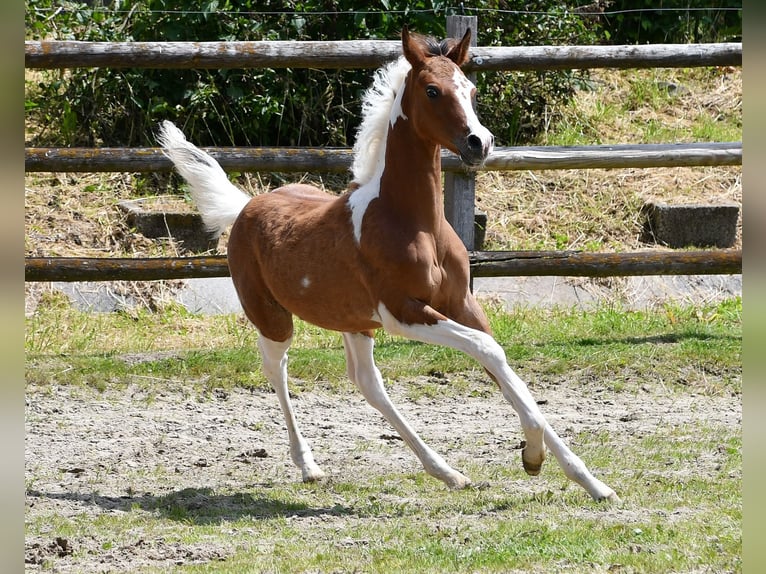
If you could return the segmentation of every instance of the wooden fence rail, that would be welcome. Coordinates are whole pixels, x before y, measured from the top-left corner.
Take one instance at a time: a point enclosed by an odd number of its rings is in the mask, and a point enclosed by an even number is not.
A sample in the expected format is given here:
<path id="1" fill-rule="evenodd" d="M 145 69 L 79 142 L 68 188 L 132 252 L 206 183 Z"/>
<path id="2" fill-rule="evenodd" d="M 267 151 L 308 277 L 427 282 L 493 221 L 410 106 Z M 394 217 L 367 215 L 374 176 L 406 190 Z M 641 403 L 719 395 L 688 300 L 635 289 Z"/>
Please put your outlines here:
<path id="1" fill-rule="evenodd" d="M 375 68 L 401 55 L 401 43 L 397 41 L 375 40 L 353 40 L 346 41 L 122 42 L 40 41 L 25 41 L 25 67 L 30 68 L 50 69 L 79 67 L 208 69 L 239 68 L 314 68 L 318 69 Z M 667 44 L 608 46 L 553 46 L 475 47 L 471 49 L 471 59 L 465 68 L 468 72 L 505 70 L 510 71 L 609 68 L 695 67 L 704 66 L 742 66 L 742 43 L 711 43 L 707 44 Z"/>
<path id="2" fill-rule="evenodd" d="M 480 170 L 489 171 L 612 168 L 631 168 L 742 165 L 742 142 L 715 142 L 711 143 L 575 146 L 525 146 L 496 148 Z M 27 172 L 51 171 L 56 172 L 166 172 L 172 170 L 172 165 L 159 148 L 25 148 L 25 168 Z M 341 172 L 348 170 L 354 156 L 349 148 L 303 148 L 293 147 L 211 148 L 205 148 L 227 171 L 306 172 L 310 171 Z M 459 158 L 445 150 L 442 155 L 442 168 L 449 172 L 464 171 Z"/>
<path id="3" fill-rule="evenodd" d="M 181 68 L 376 68 L 400 55 L 400 41 L 360 41 L 284 42 L 119 42 L 25 41 L 25 68 L 45 69 L 82 67 Z M 716 274 L 742 273 L 742 250 L 709 250 L 705 251 L 610 253 L 552 252 L 470 252 L 473 276 L 554 275 L 599 277 L 623 275 Z M 606 68 L 668 68 L 742 65 L 742 43 L 674 45 L 598 46 L 473 47 L 466 72 Z M 488 170 L 528 170 L 742 165 L 742 142 L 715 143 L 557 147 L 497 147 L 481 169 Z M 74 281 L 149 280 L 228 276 L 225 256 L 136 259 L 106 258 L 25 258 L 25 281 Z M 86 172 L 136 172 L 169 171 L 172 166 L 158 148 L 26 148 L 25 171 Z M 341 172 L 348 170 L 353 158 L 349 148 L 206 148 L 228 171 L 306 172 L 311 171 Z M 452 192 L 446 194 L 450 213 L 458 212 L 467 232 L 464 242 L 471 246 L 473 205 L 452 206 Z M 459 159 L 445 151 L 441 160 L 448 179 L 462 170 Z M 476 27 L 475 20 L 457 22 L 458 26 Z"/>
<path id="4" fill-rule="evenodd" d="M 704 250 L 671 252 L 646 251 L 627 253 L 587 253 L 571 251 L 514 251 L 470 252 L 471 273 L 475 277 L 519 276 L 584 276 L 591 277 L 655 275 L 714 274 L 731 274 L 742 273 L 742 250 Z M 203 256 L 179 258 L 99 258 L 53 257 L 27 258 L 25 262 L 25 281 L 110 281 L 117 280 L 138 281 L 230 276 L 226 256 Z"/>

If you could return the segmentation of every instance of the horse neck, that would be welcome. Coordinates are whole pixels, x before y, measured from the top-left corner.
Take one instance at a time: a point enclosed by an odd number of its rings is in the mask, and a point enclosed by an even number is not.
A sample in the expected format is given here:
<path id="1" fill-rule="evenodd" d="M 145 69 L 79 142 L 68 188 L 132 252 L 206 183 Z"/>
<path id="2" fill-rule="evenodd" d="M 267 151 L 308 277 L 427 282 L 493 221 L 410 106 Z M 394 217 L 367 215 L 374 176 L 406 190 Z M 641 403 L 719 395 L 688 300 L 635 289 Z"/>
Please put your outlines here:
<path id="1" fill-rule="evenodd" d="M 391 211 L 395 213 L 399 222 L 411 221 L 419 230 L 438 232 L 444 219 L 443 194 L 441 184 L 441 147 L 423 140 L 416 135 L 411 127 L 411 122 L 400 118 L 389 131 L 385 155 L 385 167 L 380 180 L 380 200 Z"/>

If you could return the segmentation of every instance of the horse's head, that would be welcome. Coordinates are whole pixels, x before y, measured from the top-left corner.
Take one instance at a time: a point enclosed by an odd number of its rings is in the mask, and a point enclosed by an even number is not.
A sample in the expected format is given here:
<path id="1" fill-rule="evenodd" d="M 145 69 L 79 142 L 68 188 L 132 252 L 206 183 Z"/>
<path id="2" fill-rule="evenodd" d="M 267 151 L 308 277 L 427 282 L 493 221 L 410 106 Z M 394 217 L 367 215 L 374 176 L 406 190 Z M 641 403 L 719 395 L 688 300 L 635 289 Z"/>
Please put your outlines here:
<path id="1" fill-rule="evenodd" d="M 476 88 L 460 69 L 468 60 L 471 34 L 470 28 L 460 41 L 449 39 L 439 43 L 431 39 L 410 33 L 406 27 L 402 31 L 403 52 L 412 67 L 403 97 L 402 112 L 413 124 L 417 133 L 422 137 L 446 148 L 458 155 L 467 166 L 476 167 L 482 164 L 493 148 L 494 136 L 480 123 L 473 106 Z"/>

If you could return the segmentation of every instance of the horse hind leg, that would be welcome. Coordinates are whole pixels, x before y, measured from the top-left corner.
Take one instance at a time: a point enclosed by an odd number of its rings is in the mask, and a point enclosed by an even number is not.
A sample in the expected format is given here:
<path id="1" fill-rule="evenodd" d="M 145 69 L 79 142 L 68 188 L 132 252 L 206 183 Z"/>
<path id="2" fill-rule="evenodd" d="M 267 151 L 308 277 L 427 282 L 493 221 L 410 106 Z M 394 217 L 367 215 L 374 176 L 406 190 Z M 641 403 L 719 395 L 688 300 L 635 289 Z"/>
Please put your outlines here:
<path id="1" fill-rule="evenodd" d="M 390 399 L 384 387 L 382 377 L 374 362 L 373 354 L 374 340 L 369 334 L 359 333 L 343 333 L 344 342 L 348 363 L 348 369 L 352 382 L 357 386 L 368 403 L 381 413 L 420 460 L 428 474 L 442 481 L 450 488 L 460 489 L 470 485 L 470 479 L 450 467 L 440 455 L 427 446 L 396 408 Z"/>
<path id="2" fill-rule="evenodd" d="M 301 470 L 303 482 L 313 482 L 323 479 L 325 474 L 315 462 L 310 446 L 299 430 L 288 390 L 287 361 L 287 351 L 291 342 L 291 338 L 281 342 L 272 340 L 260 335 L 258 339 L 258 345 L 263 359 L 263 372 L 276 392 L 286 423 L 290 446 L 290 452 L 293 462 Z"/>

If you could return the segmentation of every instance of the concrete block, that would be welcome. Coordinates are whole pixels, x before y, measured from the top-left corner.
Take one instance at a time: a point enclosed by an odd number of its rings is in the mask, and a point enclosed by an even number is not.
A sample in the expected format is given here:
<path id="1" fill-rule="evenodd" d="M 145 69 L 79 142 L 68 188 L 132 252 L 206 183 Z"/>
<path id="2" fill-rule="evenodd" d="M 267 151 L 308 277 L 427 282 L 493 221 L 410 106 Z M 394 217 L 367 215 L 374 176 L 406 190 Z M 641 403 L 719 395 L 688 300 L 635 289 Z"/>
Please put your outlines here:
<path id="1" fill-rule="evenodd" d="M 160 197 L 132 200 L 126 200 L 118 202 L 118 208 L 126 214 L 127 223 L 147 238 L 171 238 L 180 244 L 182 248 L 190 252 L 204 252 L 216 249 L 218 241 L 211 238 L 210 234 L 204 229 L 204 224 L 200 214 L 184 209 L 183 203 L 179 198 L 171 197 Z"/>
<path id="2" fill-rule="evenodd" d="M 673 248 L 692 247 L 713 247 L 726 248 L 734 245 L 740 208 L 735 204 L 720 204 L 716 205 L 700 204 L 670 205 L 662 203 L 648 202 L 641 209 L 643 224 L 641 240 L 648 243 L 655 243 Z"/>

